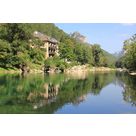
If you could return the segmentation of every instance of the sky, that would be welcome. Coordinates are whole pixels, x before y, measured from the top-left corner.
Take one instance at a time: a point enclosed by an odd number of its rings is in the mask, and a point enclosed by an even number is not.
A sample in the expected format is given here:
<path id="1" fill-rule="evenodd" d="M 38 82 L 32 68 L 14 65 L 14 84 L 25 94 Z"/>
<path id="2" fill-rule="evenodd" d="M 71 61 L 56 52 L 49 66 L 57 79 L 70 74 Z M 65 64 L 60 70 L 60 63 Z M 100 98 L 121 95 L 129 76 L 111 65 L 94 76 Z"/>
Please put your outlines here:
<path id="1" fill-rule="evenodd" d="M 55 25 L 59 27 L 61 29 L 67 33 L 72 33 L 76 31 L 80 32 L 83 35 L 87 37 L 87 42 L 91 43 L 92 44 L 96 43 L 101 45 L 101 48 L 111 53 L 120 52 L 122 49 L 123 45 L 123 41 L 129 38 L 136 33 L 136 24 L 118 23 L 56 23 Z"/>

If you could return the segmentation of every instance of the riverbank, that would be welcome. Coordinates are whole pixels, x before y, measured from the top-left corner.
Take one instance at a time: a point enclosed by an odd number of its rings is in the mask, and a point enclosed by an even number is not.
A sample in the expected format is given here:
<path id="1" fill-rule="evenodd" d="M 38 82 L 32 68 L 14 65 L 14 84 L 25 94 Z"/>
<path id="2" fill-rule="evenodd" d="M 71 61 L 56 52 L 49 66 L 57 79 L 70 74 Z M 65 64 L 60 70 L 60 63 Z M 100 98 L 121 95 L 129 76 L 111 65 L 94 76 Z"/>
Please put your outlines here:
<path id="1" fill-rule="evenodd" d="M 117 71 L 122 72 L 127 72 L 129 75 L 136 76 L 136 71 L 129 71 L 128 69 L 124 68 L 117 68 Z"/>
<path id="2" fill-rule="evenodd" d="M 127 72 L 129 75 L 136 76 L 136 71 L 130 71 L 127 69 L 124 68 L 120 69 L 122 68 L 117 68 L 117 71 L 122 72 Z"/>
<path id="3" fill-rule="evenodd" d="M 23 72 L 19 69 L 8 69 L 0 68 L 0 74 L 21 74 Z M 42 70 L 35 69 L 31 69 L 29 73 L 44 73 L 44 71 Z"/>
<path id="4" fill-rule="evenodd" d="M 118 70 L 115 68 L 103 67 L 94 67 L 89 70 L 91 71 L 93 71 L 96 72 L 94 71 L 99 72 L 103 72 L 114 71 Z"/>
<path id="5" fill-rule="evenodd" d="M 22 70 L 21 69 L 13 68 L 1 68 L 0 66 L 0 74 L 12 74 L 16 73 L 17 74 L 21 74 L 22 72 Z M 26 73 L 44 73 L 44 69 L 43 66 L 39 65 L 33 65 L 31 64 L 29 68 L 28 66 L 29 71 L 26 70 Z"/>
<path id="6" fill-rule="evenodd" d="M 75 66 L 71 68 L 65 70 L 66 73 L 78 73 L 91 72 L 102 72 L 115 71 L 116 69 L 115 68 L 101 67 L 89 67 L 89 65 L 78 65 L 80 66 Z"/>
<path id="7" fill-rule="evenodd" d="M 114 68 L 102 67 L 91 67 L 88 65 L 77 65 L 79 66 L 74 66 L 70 68 L 64 70 L 64 73 L 69 74 L 74 74 L 72 73 L 77 74 L 81 73 L 80 74 L 87 72 L 105 72 L 118 70 Z M 17 69 L 8 69 L 0 68 L 0 73 L 6 73 L 4 74 L 9 73 L 11 74 L 14 73 L 12 74 L 17 73 L 21 73 L 21 70 Z M 30 72 L 28 73 L 44 73 L 44 69 L 30 69 Z M 54 74 L 56 73 L 54 72 L 53 72 Z"/>

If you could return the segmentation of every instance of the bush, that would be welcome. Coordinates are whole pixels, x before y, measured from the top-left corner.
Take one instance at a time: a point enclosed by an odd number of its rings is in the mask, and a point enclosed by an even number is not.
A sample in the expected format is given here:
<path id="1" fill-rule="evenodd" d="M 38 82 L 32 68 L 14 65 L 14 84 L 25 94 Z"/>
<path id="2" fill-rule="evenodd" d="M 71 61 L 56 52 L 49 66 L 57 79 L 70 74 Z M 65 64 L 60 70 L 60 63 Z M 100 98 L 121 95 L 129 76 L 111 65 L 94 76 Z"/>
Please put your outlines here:
<path id="1" fill-rule="evenodd" d="M 66 62 L 58 57 L 54 56 L 56 57 L 49 58 L 46 60 L 45 61 L 45 68 L 51 68 L 58 69 L 62 71 L 63 71 L 67 68 L 70 67 L 71 64 L 66 63 Z"/>

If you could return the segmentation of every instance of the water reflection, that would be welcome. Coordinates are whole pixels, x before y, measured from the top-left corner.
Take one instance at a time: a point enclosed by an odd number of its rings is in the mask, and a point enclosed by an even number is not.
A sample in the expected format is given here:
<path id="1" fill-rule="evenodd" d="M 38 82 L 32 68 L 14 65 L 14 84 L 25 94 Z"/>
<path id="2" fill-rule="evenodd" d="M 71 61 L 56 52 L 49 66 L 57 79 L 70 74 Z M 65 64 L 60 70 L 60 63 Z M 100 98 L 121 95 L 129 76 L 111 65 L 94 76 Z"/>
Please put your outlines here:
<path id="1" fill-rule="evenodd" d="M 87 96 L 89 95 L 93 96 L 97 99 L 99 95 L 105 86 L 106 87 L 107 85 L 114 84 L 120 86 L 123 88 L 122 95 L 123 100 L 128 103 L 133 104 L 131 105 L 136 106 L 136 79 L 135 77 L 131 77 L 125 74 L 112 72 L 113 73 L 84 73 L 77 75 L 72 75 L 74 74 L 68 75 L 61 74 L 53 75 L 29 75 L 25 76 L 9 74 L 7 75 L 0 75 L 0 113 L 54 113 L 60 109 L 64 110 L 63 109 L 63 107 L 67 104 L 75 105 L 78 106 L 88 100 Z"/>
<path id="2" fill-rule="evenodd" d="M 121 73 L 117 73 L 116 76 L 117 76 L 119 85 L 122 86 L 123 90 L 122 94 L 123 96 L 124 101 L 129 102 L 127 103 L 131 103 L 132 106 L 136 106 L 136 77 L 134 76 L 128 75 L 124 73 L 120 74 Z"/>

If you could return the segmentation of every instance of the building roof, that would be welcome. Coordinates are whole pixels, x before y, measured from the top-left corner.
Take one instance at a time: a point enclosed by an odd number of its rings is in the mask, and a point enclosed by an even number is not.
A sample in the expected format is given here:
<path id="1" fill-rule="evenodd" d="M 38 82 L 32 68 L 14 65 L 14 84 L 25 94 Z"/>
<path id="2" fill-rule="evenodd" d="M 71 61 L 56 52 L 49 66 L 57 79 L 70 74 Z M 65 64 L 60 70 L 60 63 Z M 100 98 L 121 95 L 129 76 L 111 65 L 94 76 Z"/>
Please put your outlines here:
<path id="1" fill-rule="evenodd" d="M 47 41 L 53 43 L 58 43 L 58 41 L 54 38 L 48 36 L 40 32 L 36 31 L 33 33 L 34 38 L 35 37 L 38 38 L 42 41 Z"/>

